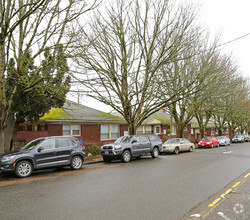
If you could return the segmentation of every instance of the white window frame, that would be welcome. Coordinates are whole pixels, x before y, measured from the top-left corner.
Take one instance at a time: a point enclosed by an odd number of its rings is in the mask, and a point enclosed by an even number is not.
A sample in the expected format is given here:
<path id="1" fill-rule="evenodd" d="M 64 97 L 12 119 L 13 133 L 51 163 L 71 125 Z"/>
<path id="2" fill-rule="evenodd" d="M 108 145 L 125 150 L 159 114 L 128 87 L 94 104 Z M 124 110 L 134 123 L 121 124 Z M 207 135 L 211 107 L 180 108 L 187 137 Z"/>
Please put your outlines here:
<path id="1" fill-rule="evenodd" d="M 161 134 L 161 126 L 160 125 L 156 125 L 154 131 L 155 134 Z M 159 132 L 157 132 L 157 128 L 159 128 Z"/>
<path id="2" fill-rule="evenodd" d="M 100 139 L 103 140 L 113 140 L 119 138 L 120 136 L 120 125 L 116 124 L 104 124 L 100 126 Z M 106 138 L 102 138 L 102 131 L 101 126 L 108 126 L 108 139 Z M 113 126 L 117 126 L 118 131 L 117 136 L 117 138 L 115 137 L 116 138 L 112 138 L 112 134 L 116 134 L 114 133 L 112 133 L 111 130 L 112 130 L 111 127 Z"/>
<path id="3" fill-rule="evenodd" d="M 151 134 L 152 130 L 152 126 L 150 125 L 147 125 L 143 126 L 139 126 L 136 131 L 136 134 Z M 149 128 L 150 126 L 150 132 L 148 132 L 146 128 L 147 126 Z M 141 128 L 139 132 L 138 129 L 138 128 Z"/>
<path id="4" fill-rule="evenodd" d="M 81 136 L 81 125 L 75 124 L 63 124 L 62 128 L 62 132 L 63 136 L 77 136 L 77 137 Z M 63 126 L 69 126 L 69 130 L 70 132 L 69 133 L 71 134 L 63 134 L 64 128 L 63 130 Z M 73 133 L 73 126 L 78 126 L 79 130 L 79 134 L 75 135 Z"/>

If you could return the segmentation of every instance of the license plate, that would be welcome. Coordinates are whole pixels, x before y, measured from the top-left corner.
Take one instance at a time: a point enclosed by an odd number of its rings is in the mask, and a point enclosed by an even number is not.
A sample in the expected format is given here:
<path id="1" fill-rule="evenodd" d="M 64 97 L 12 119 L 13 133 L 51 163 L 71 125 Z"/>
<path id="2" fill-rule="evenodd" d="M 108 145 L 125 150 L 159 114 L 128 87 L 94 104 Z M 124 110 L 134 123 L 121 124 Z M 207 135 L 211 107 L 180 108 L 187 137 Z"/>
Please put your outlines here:
<path id="1" fill-rule="evenodd" d="M 204 146 L 204 144 L 201 145 Z"/>
<path id="2" fill-rule="evenodd" d="M 107 151 L 105 151 L 105 154 L 109 154 L 109 152 Z"/>

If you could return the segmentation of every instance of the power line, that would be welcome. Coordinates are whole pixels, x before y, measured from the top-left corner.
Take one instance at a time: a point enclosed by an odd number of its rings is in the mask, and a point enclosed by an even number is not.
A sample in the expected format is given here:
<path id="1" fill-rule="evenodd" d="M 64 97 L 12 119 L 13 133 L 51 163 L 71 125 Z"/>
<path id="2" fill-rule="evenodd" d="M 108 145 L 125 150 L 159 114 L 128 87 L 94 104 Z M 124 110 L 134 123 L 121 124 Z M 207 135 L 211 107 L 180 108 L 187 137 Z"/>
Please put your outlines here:
<path id="1" fill-rule="evenodd" d="M 229 41 L 225 43 L 223 43 L 217 46 L 220 47 L 226 45 L 239 40 L 248 36 L 250 36 L 250 33 L 248 33 L 246 34 L 241 36 Z"/>

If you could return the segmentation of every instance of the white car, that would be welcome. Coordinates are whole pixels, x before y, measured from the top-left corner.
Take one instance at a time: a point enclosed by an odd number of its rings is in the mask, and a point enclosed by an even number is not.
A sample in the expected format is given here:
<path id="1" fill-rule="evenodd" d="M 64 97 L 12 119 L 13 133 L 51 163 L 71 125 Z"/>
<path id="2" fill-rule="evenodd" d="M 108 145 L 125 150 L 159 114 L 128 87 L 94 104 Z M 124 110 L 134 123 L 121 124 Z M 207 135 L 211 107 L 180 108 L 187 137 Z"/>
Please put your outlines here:
<path id="1" fill-rule="evenodd" d="M 179 152 L 188 151 L 192 152 L 195 148 L 194 144 L 192 143 L 188 140 L 184 138 L 172 138 L 174 139 L 170 139 L 163 144 L 163 152 L 168 153 L 173 153 L 178 154 Z"/>
<path id="2" fill-rule="evenodd" d="M 232 140 L 233 143 L 238 143 L 239 142 L 243 143 L 244 141 L 244 136 L 240 135 L 235 135 Z"/>
<path id="3" fill-rule="evenodd" d="M 225 146 L 230 145 L 230 139 L 228 137 L 224 136 L 219 136 L 217 137 L 219 142 L 219 146 Z"/>

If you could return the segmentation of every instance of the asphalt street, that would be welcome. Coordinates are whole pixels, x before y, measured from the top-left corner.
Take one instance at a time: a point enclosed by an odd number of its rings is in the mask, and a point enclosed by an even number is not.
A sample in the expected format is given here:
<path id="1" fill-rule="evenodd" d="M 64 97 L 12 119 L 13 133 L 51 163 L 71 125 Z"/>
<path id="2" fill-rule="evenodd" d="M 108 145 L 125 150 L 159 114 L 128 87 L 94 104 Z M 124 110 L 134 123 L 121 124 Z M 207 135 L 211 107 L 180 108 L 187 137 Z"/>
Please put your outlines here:
<path id="1" fill-rule="evenodd" d="M 232 203 L 236 206 L 235 210 L 242 210 L 242 203 L 246 210 L 249 203 L 247 195 L 249 183 L 249 179 L 244 177 L 249 172 L 250 164 L 250 142 L 241 144 L 234 144 L 230 146 L 211 149 L 197 149 L 191 153 L 182 153 L 178 155 L 162 155 L 158 158 L 145 157 L 140 159 L 134 160 L 127 164 L 117 161 L 110 163 L 100 163 L 85 165 L 78 171 L 72 171 L 67 168 L 60 171 L 49 170 L 37 172 L 29 178 L 19 179 L 12 176 L 0 176 L 0 219 L 103 219 L 167 219 L 171 220 L 180 219 L 188 215 L 206 213 L 206 219 L 225 219 L 223 215 L 230 219 L 228 211 Z M 226 196 L 224 202 L 209 209 L 208 206 L 213 203 L 231 187 L 240 182 L 231 194 Z M 248 212 L 244 212 L 242 220 L 247 216 Z M 232 198 L 236 193 L 241 194 L 236 198 Z"/>

